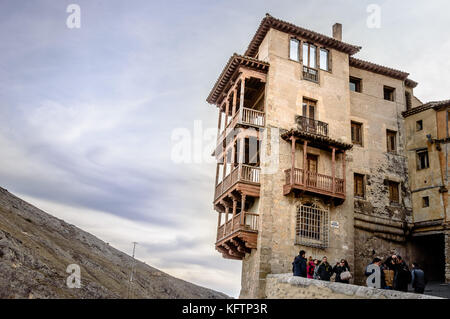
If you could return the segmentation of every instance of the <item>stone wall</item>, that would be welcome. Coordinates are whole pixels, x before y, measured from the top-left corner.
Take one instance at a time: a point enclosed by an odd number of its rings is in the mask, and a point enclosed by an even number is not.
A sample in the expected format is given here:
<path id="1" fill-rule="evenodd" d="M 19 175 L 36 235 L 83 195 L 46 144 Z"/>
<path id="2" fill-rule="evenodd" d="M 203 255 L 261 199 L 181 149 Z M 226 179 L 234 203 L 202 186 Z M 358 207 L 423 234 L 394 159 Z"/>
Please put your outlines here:
<path id="1" fill-rule="evenodd" d="M 442 298 L 431 296 L 411 293 L 407 293 L 389 290 L 385 290 L 353 285 L 309 279 L 299 277 L 295 277 L 290 274 L 279 274 L 277 275 L 268 275 L 266 279 L 266 298 L 271 299 L 440 299 Z"/>

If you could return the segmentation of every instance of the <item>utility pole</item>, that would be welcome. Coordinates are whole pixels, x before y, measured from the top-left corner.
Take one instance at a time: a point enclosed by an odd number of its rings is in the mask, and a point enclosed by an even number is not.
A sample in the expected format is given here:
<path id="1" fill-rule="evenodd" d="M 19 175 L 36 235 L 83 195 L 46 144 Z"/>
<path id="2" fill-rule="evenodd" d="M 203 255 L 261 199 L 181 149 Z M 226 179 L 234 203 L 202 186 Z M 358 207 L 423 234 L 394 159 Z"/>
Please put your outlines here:
<path id="1" fill-rule="evenodd" d="M 133 258 L 131 266 L 130 278 L 129 280 L 127 292 L 127 299 L 133 298 L 133 280 L 135 268 L 136 261 L 135 258 L 135 253 L 136 245 L 138 244 L 137 242 L 133 242 L 133 249 L 132 258 Z"/>

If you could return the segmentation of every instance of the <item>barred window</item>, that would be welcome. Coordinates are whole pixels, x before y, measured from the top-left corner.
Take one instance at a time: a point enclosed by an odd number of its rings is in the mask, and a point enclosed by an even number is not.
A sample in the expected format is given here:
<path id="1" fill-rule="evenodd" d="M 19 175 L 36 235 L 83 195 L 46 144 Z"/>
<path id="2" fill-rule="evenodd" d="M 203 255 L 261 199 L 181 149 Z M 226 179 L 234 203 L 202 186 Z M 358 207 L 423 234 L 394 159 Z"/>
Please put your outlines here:
<path id="1" fill-rule="evenodd" d="M 315 204 L 306 204 L 298 206 L 296 229 L 296 244 L 298 244 L 313 247 L 324 248 L 328 247 L 329 241 L 328 242 L 329 234 L 329 214 L 328 210 L 321 209 Z"/>

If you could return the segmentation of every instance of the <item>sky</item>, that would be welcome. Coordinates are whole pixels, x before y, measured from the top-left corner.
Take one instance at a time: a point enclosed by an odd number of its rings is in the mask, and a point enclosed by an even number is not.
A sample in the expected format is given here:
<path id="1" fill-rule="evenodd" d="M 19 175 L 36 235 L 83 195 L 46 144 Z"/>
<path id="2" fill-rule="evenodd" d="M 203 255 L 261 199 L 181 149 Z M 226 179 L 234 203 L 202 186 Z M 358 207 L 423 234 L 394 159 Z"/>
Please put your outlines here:
<path id="1" fill-rule="evenodd" d="M 238 297 L 240 288 L 241 262 L 223 259 L 214 248 L 217 220 L 212 204 L 216 166 L 211 156 L 217 132 L 217 109 L 204 101 L 228 59 L 235 52 L 243 54 L 266 12 L 275 17 L 327 35 L 336 21 L 343 24 L 343 41 L 363 47 L 356 57 L 409 72 L 410 78 L 420 83 L 414 93 L 422 102 L 449 99 L 450 78 L 446 75 L 450 68 L 450 21 L 445 13 L 450 11 L 449 1 L 343 1 L 262 1 L 193 1 L 45 0 L 25 1 L 1 0 L 0 5 L 0 134 L 0 185 L 49 213 L 89 232 L 131 255 L 133 241 L 138 242 L 136 253 L 137 258 L 172 275 Z M 80 28 L 68 28 L 68 4 L 77 4 L 80 10 Z M 379 28 L 368 28 L 368 8 L 373 3 L 381 9 Z M 184 158 L 179 156 L 179 141 L 183 142 Z"/>

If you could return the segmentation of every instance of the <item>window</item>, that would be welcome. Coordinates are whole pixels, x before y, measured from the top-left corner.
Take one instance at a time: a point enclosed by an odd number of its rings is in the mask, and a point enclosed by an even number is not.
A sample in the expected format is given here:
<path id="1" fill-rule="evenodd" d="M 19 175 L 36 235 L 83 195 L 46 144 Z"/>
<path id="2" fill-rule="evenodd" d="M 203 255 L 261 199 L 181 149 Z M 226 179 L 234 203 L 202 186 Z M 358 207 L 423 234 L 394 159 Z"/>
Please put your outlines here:
<path id="1" fill-rule="evenodd" d="M 361 145 L 362 147 L 362 125 L 361 123 L 351 122 L 351 133 L 352 143 L 357 145 Z"/>
<path id="2" fill-rule="evenodd" d="M 358 78 L 352 77 L 350 77 L 350 90 L 356 92 L 361 92 L 361 84 L 362 80 Z"/>
<path id="3" fill-rule="evenodd" d="M 427 196 L 425 197 L 423 197 L 422 200 L 423 206 L 424 208 L 429 207 L 429 197 Z"/>
<path id="4" fill-rule="evenodd" d="M 397 182 L 390 181 L 388 182 L 389 192 L 389 199 L 391 204 L 399 204 L 400 200 L 399 199 L 399 183 Z"/>
<path id="5" fill-rule="evenodd" d="M 417 169 L 420 170 L 424 169 L 429 168 L 429 163 L 428 150 L 424 149 L 426 150 L 419 150 L 416 152 L 417 156 Z"/>
<path id="6" fill-rule="evenodd" d="M 329 71 L 330 70 L 329 65 L 329 50 L 321 48 L 320 51 L 320 69 L 327 71 Z"/>
<path id="7" fill-rule="evenodd" d="M 315 119 L 316 107 L 316 101 L 304 98 L 303 100 L 302 107 L 302 116 L 303 116 L 310 119 Z"/>
<path id="8" fill-rule="evenodd" d="M 394 98 L 395 92 L 395 88 L 390 87 L 386 86 L 384 86 L 384 99 L 389 101 L 393 101 L 395 100 Z"/>
<path id="9" fill-rule="evenodd" d="M 299 206 L 297 211 L 296 234 L 296 244 L 299 244 L 312 247 L 325 248 L 329 246 L 328 238 L 329 238 L 328 234 L 329 230 L 328 226 L 329 222 L 329 215 L 328 210 L 322 209 L 315 204 L 305 204 Z"/>
<path id="10" fill-rule="evenodd" d="M 303 43 L 303 65 L 312 68 L 317 68 L 316 57 L 316 46 L 312 44 L 308 43 Z"/>
<path id="11" fill-rule="evenodd" d="M 317 47 L 312 44 L 308 43 L 303 43 L 303 79 L 315 82 L 319 82 L 319 76 L 317 68 L 317 56 L 316 58 Z"/>
<path id="12" fill-rule="evenodd" d="M 406 90 L 405 94 L 406 110 L 407 110 L 411 109 L 412 105 L 411 95 L 409 91 L 408 93 Z"/>
<path id="13" fill-rule="evenodd" d="M 416 122 L 416 130 L 419 131 L 423 130 L 423 122 L 424 121 L 420 120 Z"/>
<path id="14" fill-rule="evenodd" d="M 289 57 L 290 59 L 295 61 L 299 61 L 299 44 L 300 42 L 296 39 L 291 38 L 290 40 L 290 44 Z"/>
<path id="15" fill-rule="evenodd" d="M 396 133 L 395 131 L 387 130 L 386 134 L 387 138 L 387 152 L 394 153 L 396 153 Z"/>
<path id="16" fill-rule="evenodd" d="M 365 196 L 365 190 L 364 175 L 359 174 L 355 173 L 354 176 L 354 196 L 357 197 L 364 198 Z"/>

